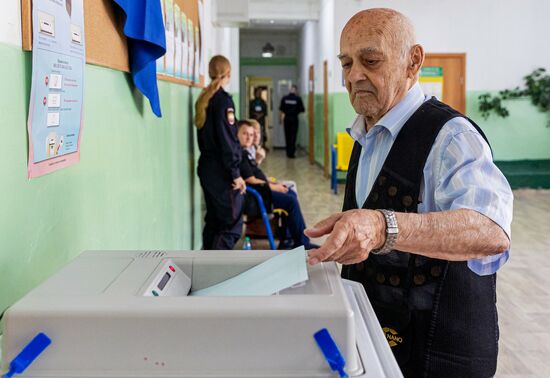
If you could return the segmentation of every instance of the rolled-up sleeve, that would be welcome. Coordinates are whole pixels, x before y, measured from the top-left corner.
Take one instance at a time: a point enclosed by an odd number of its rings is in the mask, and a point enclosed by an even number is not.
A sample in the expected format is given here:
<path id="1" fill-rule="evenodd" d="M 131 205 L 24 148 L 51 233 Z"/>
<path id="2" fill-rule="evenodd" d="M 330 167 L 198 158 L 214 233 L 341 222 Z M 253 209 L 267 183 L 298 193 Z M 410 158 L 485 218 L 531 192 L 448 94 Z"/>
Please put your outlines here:
<path id="1" fill-rule="evenodd" d="M 466 122 L 470 128 L 449 135 L 441 151 L 439 173 L 434 198 L 438 211 L 461 209 L 469 209 L 474 210 L 486 216 L 499 225 L 510 238 L 513 207 L 513 193 L 505 177 L 492 160 L 492 155 L 488 145 L 480 134 L 464 119 L 458 119 L 452 121 L 462 123 Z M 509 251 L 496 255 L 468 261 L 468 265 L 471 270 L 480 275 L 494 274 L 509 258 Z"/>

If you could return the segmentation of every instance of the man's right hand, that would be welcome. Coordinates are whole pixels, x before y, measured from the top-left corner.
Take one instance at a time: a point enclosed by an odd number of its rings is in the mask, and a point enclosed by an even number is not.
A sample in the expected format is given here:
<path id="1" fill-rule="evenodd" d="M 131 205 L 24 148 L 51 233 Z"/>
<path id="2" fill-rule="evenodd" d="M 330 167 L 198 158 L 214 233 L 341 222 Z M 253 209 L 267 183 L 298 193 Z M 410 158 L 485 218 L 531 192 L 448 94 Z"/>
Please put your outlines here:
<path id="1" fill-rule="evenodd" d="M 239 190 L 240 194 L 244 194 L 246 191 L 246 184 L 242 177 L 237 177 L 239 178 L 234 179 L 232 185 L 234 190 Z"/>

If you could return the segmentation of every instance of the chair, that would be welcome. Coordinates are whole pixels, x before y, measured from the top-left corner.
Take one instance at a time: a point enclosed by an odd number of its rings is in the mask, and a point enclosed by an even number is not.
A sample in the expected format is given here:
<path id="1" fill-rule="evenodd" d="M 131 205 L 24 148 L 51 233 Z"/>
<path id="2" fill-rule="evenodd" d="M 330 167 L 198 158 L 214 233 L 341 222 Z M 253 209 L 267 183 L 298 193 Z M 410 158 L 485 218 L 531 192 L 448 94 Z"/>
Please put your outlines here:
<path id="1" fill-rule="evenodd" d="M 273 235 L 271 221 L 265 206 L 264 201 L 260 193 L 249 185 L 247 187 L 247 193 L 251 195 L 255 199 L 263 224 L 268 241 L 272 250 L 277 250 L 275 243 Z M 249 225 L 254 229 L 253 223 L 252 222 L 256 219 L 258 214 L 248 214 L 246 210 L 244 215 L 247 215 L 247 219 L 250 215 L 254 220 L 247 220 L 247 234 L 249 231 Z M 250 235 L 253 236 L 263 236 L 257 231 Z"/>
<path id="2" fill-rule="evenodd" d="M 331 158 L 331 191 L 332 189 L 335 195 L 338 191 L 338 185 L 337 178 L 338 172 L 347 172 L 352 151 L 354 142 L 350 135 L 346 132 L 338 132 L 336 136 L 336 143 L 331 148 L 332 155 Z"/>

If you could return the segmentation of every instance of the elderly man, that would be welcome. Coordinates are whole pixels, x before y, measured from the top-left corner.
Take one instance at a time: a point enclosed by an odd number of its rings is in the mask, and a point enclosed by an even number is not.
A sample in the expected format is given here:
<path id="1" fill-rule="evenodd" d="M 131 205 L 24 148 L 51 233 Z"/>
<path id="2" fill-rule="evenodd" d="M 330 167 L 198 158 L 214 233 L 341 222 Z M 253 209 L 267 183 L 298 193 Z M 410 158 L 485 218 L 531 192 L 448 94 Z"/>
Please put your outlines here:
<path id="1" fill-rule="evenodd" d="M 495 287 L 497 270 L 508 258 L 513 197 L 507 181 L 493 163 L 490 148 L 483 133 L 475 123 L 445 104 L 424 95 L 417 81 L 424 58 L 423 47 L 416 43 L 412 25 L 405 16 L 391 9 L 369 9 L 354 15 L 345 26 L 340 39 L 340 58 L 351 103 L 358 114 L 350 132 L 355 141 L 348 172 L 343 211 L 320 222 L 305 233 L 312 238 L 330 234 L 323 246 L 309 253 L 310 264 L 332 260 L 344 264 L 341 276 L 363 283 L 396 358 L 405 376 L 487 377 L 495 375 L 498 349 L 498 330 Z"/>

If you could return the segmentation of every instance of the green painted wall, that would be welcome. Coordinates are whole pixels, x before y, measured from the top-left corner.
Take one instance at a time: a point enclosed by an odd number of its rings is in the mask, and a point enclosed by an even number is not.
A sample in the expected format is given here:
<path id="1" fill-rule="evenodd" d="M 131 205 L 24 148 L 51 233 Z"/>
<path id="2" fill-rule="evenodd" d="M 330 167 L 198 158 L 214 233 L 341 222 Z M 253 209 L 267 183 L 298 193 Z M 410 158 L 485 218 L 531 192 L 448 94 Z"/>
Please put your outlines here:
<path id="1" fill-rule="evenodd" d="M 31 55 L 16 48 L 0 44 L 3 70 L 9 67 L 9 74 L 4 75 L 4 91 L 0 92 L 0 128 L 4 143 L 0 151 L 0 172 L 2 179 L 2 194 L 0 198 L 0 312 L 85 249 L 190 249 L 200 247 L 201 221 L 201 192 L 195 174 L 197 151 L 195 133 L 191 125 L 191 109 L 198 90 L 166 82 L 158 82 L 164 117 L 158 120 L 150 110 L 148 102 L 134 90 L 128 74 L 90 65 L 86 66 L 84 127 L 81 142 L 81 160 L 79 164 L 30 181 L 27 177 L 27 135 L 26 124 L 30 86 Z"/>
<path id="2" fill-rule="evenodd" d="M 520 99 L 505 101 L 504 106 L 510 111 L 510 116 L 505 119 L 492 114 L 486 121 L 482 118 L 478 110 L 478 96 L 486 91 L 470 91 L 466 97 L 467 115 L 475 121 L 485 132 L 493 148 L 495 160 L 502 161 L 510 161 L 530 159 L 534 160 L 545 159 L 550 159 L 550 128 L 546 126 L 548 119 L 548 115 L 539 111 L 531 104 L 529 99 Z M 490 92 L 494 96 L 497 92 Z"/>

